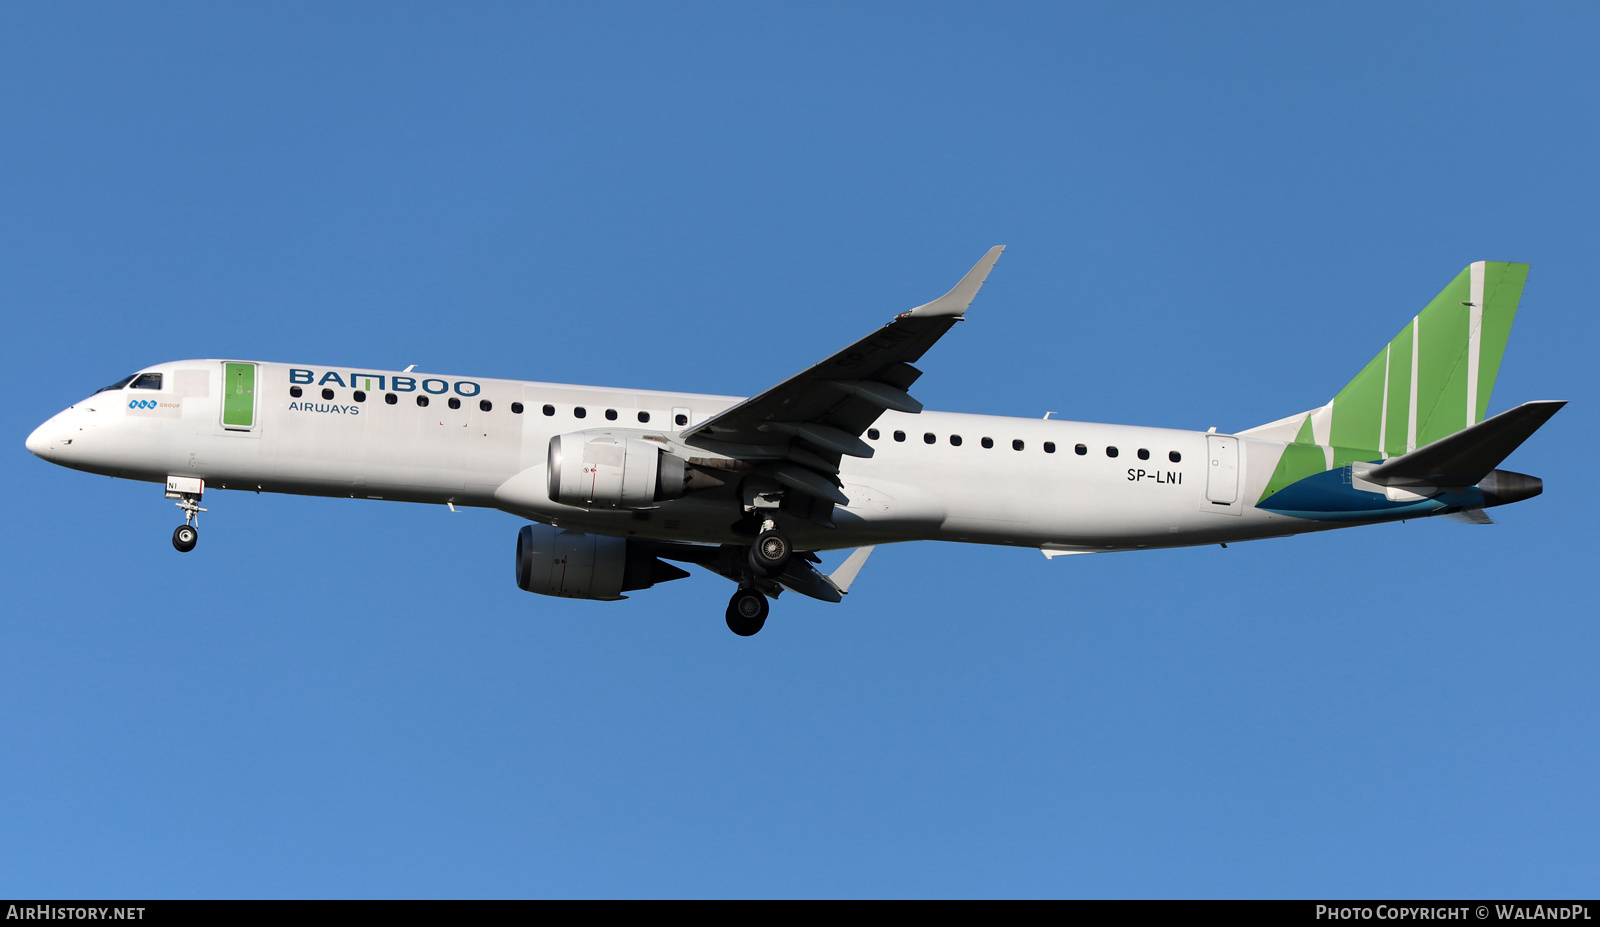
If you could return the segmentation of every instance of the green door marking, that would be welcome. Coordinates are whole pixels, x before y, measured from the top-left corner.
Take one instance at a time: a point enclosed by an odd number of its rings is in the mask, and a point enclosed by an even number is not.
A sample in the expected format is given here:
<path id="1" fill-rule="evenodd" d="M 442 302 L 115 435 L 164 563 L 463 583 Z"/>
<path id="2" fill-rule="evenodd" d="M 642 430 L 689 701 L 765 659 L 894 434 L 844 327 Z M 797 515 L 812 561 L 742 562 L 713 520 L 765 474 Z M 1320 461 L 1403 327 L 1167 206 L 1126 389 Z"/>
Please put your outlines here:
<path id="1" fill-rule="evenodd" d="M 225 427 L 253 428 L 255 372 L 255 364 L 245 363 L 224 363 L 224 396 L 223 423 Z"/>

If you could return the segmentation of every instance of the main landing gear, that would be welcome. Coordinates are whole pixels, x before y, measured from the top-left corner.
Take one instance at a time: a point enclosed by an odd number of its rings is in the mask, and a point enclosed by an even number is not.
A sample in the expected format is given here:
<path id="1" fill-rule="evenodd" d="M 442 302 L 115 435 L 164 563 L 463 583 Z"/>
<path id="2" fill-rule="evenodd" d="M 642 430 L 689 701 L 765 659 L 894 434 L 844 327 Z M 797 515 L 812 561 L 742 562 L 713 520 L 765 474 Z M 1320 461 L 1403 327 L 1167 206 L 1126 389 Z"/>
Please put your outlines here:
<path id="1" fill-rule="evenodd" d="M 768 520 L 750 548 L 748 560 L 752 569 L 758 576 L 774 577 L 782 573 L 792 554 L 792 544 L 786 535 L 772 522 Z"/>
<path id="2" fill-rule="evenodd" d="M 752 636 L 761 630 L 769 613 L 769 604 L 766 596 L 751 586 L 741 585 L 730 601 L 726 613 L 726 622 L 730 630 L 742 637 Z"/>
<path id="3" fill-rule="evenodd" d="M 172 544 L 178 552 L 189 552 L 196 546 L 198 538 L 197 524 L 198 514 L 207 510 L 199 505 L 203 492 L 203 480 L 194 478 L 168 477 L 166 498 L 178 500 L 174 504 L 185 513 L 185 523 L 176 528 L 172 536 Z"/>
<path id="4" fill-rule="evenodd" d="M 767 518 L 747 552 L 746 565 L 740 585 L 730 601 L 726 613 L 726 621 L 730 630 L 742 637 L 752 636 L 761 630 L 769 613 L 769 597 L 758 587 L 772 584 L 760 582 L 774 579 L 783 573 L 793 554 L 793 546 L 790 540 L 771 518 Z"/>

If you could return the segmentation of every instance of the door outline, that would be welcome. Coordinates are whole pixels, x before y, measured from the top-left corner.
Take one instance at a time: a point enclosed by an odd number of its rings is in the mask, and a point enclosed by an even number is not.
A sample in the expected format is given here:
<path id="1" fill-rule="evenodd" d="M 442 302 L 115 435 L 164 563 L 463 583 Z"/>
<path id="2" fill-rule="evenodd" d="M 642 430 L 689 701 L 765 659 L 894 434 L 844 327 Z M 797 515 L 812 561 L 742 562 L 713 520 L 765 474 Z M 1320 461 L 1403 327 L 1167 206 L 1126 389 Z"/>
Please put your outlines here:
<path id="1" fill-rule="evenodd" d="M 1225 506 L 1232 510 L 1236 507 L 1240 493 L 1239 438 L 1230 435 L 1208 434 L 1206 464 L 1207 472 L 1206 495 L 1208 507 L 1218 509 Z"/>
<path id="2" fill-rule="evenodd" d="M 258 413 L 260 386 L 260 372 L 258 364 L 251 362 L 222 362 L 222 381 L 223 385 L 219 412 L 221 425 L 226 432 L 247 433 L 254 432 L 258 424 Z"/>

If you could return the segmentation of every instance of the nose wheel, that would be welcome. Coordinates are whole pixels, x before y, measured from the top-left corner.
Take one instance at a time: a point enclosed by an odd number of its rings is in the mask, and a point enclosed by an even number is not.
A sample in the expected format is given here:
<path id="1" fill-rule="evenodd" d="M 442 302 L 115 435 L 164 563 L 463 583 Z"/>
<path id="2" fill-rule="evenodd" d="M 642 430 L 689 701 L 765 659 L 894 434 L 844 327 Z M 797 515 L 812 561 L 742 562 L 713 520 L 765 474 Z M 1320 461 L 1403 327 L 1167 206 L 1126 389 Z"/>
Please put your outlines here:
<path id="1" fill-rule="evenodd" d="M 178 552 L 188 552 L 194 549 L 198 539 L 197 522 L 199 513 L 208 511 L 199 505 L 204 489 L 203 481 L 196 478 L 168 477 L 166 498 L 177 500 L 174 504 L 183 511 L 185 516 L 185 523 L 174 530 L 171 543 Z"/>

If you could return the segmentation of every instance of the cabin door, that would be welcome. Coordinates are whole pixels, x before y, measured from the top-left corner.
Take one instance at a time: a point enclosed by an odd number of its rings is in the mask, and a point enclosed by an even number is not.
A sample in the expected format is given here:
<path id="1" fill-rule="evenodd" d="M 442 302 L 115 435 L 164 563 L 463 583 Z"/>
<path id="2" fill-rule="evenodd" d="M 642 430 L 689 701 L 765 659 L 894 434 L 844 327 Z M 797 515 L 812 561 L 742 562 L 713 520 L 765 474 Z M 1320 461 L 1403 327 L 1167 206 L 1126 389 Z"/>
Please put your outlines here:
<path id="1" fill-rule="evenodd" d="M 1239 468 L 1238 438 L 1231 436 L 1207 434 L 1207 499 L 1214 504 L 1231 505 L 1238 500 Z"/>
<path id="2" fill-rule="evenodd" d="M 257 364 L 252 363 L 225 362 L 223 366 L 223 383 L 222 424 L 225 429 L 231 431 L 251 431 L 255 428 L 256 406 Z"/>

